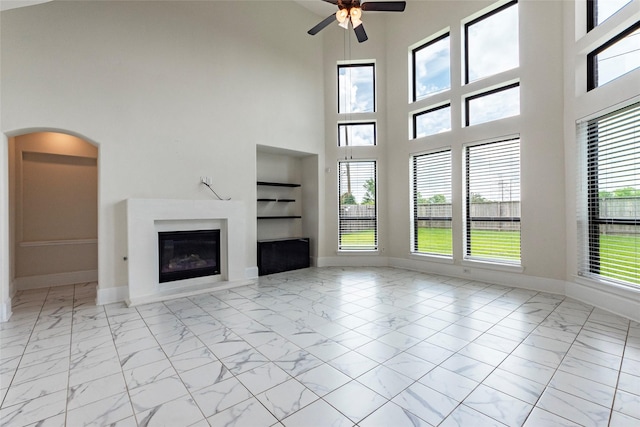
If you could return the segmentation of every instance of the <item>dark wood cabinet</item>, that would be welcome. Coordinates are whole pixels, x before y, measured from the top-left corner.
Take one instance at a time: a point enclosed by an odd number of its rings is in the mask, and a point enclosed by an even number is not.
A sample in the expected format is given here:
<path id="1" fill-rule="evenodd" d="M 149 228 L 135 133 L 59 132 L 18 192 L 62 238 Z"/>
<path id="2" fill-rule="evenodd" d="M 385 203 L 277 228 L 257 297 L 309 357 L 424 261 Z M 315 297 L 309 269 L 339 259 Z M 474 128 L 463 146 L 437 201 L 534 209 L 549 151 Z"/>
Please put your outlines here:
<path id="1" fill-rule="evenodd" d="M 257 251 L 259 274 L 261 276 L 281 272 L 310 267 L 309 238 L 288 238 L 286 239 L 275 239 L 258 241 Z"/>

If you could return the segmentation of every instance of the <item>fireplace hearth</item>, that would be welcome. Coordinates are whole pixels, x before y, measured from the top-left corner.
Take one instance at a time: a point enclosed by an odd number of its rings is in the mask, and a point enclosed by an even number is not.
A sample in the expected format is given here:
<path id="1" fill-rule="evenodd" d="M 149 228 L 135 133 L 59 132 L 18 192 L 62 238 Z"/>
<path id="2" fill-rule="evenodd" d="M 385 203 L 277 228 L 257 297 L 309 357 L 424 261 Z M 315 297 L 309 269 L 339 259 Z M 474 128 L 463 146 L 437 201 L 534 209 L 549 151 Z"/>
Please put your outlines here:
<path id="1" fill-rule="evenodd" d="M 159 259 L 159 283 L 162 283 L 220 274 L 220 230 L 195 230 L 193 231 L 180 231 L 158 232 Z"/>

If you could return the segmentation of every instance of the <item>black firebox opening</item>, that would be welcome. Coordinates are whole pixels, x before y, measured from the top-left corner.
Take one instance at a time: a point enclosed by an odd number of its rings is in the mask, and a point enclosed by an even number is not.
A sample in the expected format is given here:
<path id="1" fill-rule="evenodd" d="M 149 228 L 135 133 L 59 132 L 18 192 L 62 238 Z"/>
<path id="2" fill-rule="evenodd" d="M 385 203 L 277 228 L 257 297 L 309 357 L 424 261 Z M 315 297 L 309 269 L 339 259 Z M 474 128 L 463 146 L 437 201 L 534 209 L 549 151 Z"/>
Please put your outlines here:
<path id="1" fill-rule="evenodd" d="M 220 230 L 199 230 L 195 231 L 158 232 L 159 249 L 159 283 L 220 274 Z"/>

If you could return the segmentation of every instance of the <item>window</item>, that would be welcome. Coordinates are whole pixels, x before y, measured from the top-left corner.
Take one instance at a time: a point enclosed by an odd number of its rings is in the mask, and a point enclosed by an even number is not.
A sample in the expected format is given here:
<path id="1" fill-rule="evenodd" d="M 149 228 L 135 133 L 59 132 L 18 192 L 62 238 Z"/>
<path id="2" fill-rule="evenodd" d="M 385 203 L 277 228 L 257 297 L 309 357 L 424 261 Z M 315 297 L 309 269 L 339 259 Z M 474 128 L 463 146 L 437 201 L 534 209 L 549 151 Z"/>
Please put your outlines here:
<path id="1" fill-rule="evenodd" d="M 588 91 L 596 88 L 640 67 L 640 21 L 592 52 L 587 55 L 587 79 Z"/>
<path id="2" fill-rule="evenodd" d="M 368 122 L 364 123 L 346 123 L 338 124 L 338 146 L 342 147 L 351 146 L 372 146 L 376 145 L 376 127 L 375 122 Z"/>
<path id="3" fill-rule="evenodd" d="M 375 81 L 374 64 L 348 64 L 348 65 L 338 65 L 338 113 L 363 113 L 375 111 Z"/>
<path id="4" fill-rule="evenodd" d="M 466 244 L 465 249 L 467 259 L 477 259 L 520 264 L 520 142 L 518 138 L 465 147 L 466 178 L 465 183 Z"/>
<path id="5" fill-rule="evenodd" d="M 488 13 L 465 24 L 465 83 L 467 83 L 505 71 L 519 66 L 519 40 L 518 5 L 517 1 L 512 1 Z"/>
<path id="6" fill-rule="evenodd" d="M 376 161 L 340 161 L 339 166 L 339 242 L 339 250 L 377 250 L 377 217 L 376 194 Z"/>
<path id="7" fill-rule="evenodd" d="M 412 51 L 413 77 L 413 101 L 416 101 L 438 92 L 449 89 L 451 85 L 450 72 L 450 41 L 449 32 L 413 50 Z"/>
<path id="8" fill-rule="evenodd" d="M 578 123 L 578 140 L 581 146 L 582 158 L 578 206 L 579 210 L 579 275 L 640 287 L 640 102 L 594 119 Z"/>
<path id="9" fill-rule="evenodd" d="M 633 0 L 587 0 L 587 32 L 599 25 Z"/>
<path id="10" fill-rule="evenodd" d="M 465 101 L 465 118 L 466 126 L 469 126 L 518 115 L 520 114 L 520 100 L 519 83 L 518 83 L 468 97 Z"/>
<path id="11" fill-rule="evenodd" d="M 433 108 L 417 113 L 413 115 L 413 138 L 415 139 L 451 130 L 451 108 L 449 103 L 448 104 Z"/>
<path id="12" fill-rule="evenodd" d="M 451 150 L 437 152 L 413 156 L 412 161 L 413 189 L 413 232 L 412 253 L 452 256 L 452 239 L 451 170 Z"/>

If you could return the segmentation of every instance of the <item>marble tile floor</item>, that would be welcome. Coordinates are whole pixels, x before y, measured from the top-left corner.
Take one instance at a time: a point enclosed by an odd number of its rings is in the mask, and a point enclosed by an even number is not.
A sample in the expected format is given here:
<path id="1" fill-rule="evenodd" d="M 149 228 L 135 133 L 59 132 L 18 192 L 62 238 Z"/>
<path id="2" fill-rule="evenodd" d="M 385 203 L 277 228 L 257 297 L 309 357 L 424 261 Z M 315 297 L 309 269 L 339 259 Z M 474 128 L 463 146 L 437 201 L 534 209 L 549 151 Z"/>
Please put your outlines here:
<path id="1" fill-rule="evenodd" d="M 130 308 L 122 304 L 95 306 L 95 283 L 20 292 L 15 297 L 11 321 L 0 324 L 0 425 L 8 427 L 33 426 L 288 426 L 385 426 L 640 426 L 640 324 L 562 296 L 390 268 L 313 268 L 263 277 L 255 285 Z"/>

